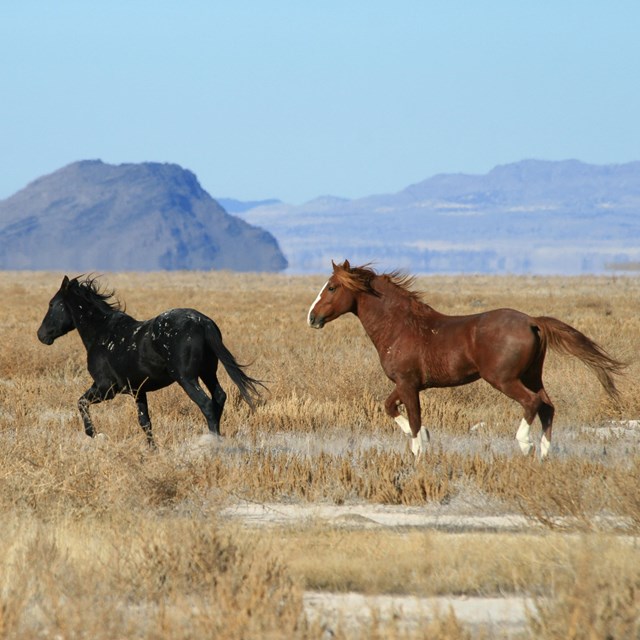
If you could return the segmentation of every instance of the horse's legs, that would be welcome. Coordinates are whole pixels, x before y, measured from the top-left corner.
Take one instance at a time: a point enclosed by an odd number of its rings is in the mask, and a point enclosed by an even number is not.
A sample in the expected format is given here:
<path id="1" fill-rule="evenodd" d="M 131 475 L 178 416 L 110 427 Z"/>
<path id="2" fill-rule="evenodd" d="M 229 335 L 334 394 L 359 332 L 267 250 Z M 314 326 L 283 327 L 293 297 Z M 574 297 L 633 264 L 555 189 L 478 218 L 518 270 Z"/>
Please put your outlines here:
<path id="1" fill-rule="evenodd" d="M 539 401 L 539 405 L 537 410 L 537 414 L 540 420 L 542 428 L 542 434 L 540 444 L 540 454 L 541 458 L 546 458 L 550 450 L 551 444 L 552 425 L 555 411 L 554 406 L 549 397 L 543 385 L 541 368 L 542 362 L 538 366 L 534 366 L 522 379 L 523 384 L 533 392 L 537 394 Z"/>
<path id="2" fill-rule="evenodd" d="M 95 433 L 93 425 L 90 416 L 88 408 L 90 405 L 102 401 L 97 389 L 94 385 L 87 390 L 80 398 L 78 401 L 78 406 L 84 425 L 84 429 L 87 436 L 94 437 Z"/>
<path id="3" fill-rule="evenodd" d="M 549 397 L 544 389 L 541 389 L 539 393 L 542 400 L 538 413 L 542 426 L 543 433 L 541 438 L 540 449 L 541 458 L 545 458 L 548 454 L 551 446 L 552 428 L 553 419 L 555 410 L 554 406 Z"/>
<path id="4" fill-rule="evenodd" d="M 200 409 L 207 421 L 209 431 L 216 436 L 220 436 L 219 427 L 219 420 L 216 419 L 216 411 L 214 407 L 215 403 L 203 390 L 196 379 L 190 379 L 185 377 L 181 377 L 177 379 L 178 384 L 182 387 L 189 397 Z"/>
<path id="5" fill-rule="evenodd" d="M 89 405 L 100 403 L 104 400 L 112 399 L 115 395 L 115 392 L 112 387 L 105 392 L 101 392 L 94 383 L 78 400 L 78 406 L 84 425 L 85 432 L 89 437 L 94 437 L 95 433 L 89 412 Z"/>
<path id="6" fill-rule="evenodd" d="M 516 433 L 516 439 L 520 447 L 522 452 L 525 456 L 529 455 L 534 445 L 530 435 L 531 424 L 523 417 Z"/>
<path id="7" fill-rule="evenodd" d="M 506 395 L 520 404 L 524 410 L 524 416 L 520 424 L 516 434 L 516 438 L 524 455 L 528 455 L 534 446 L 530 436 L 530 429 L 542 403 L 538 393 L 531 390 L 519 379 L 503 381 L 498 382 L 489 380 L 490 384 Z"/>
<path id="8" fill-rule="evenodd" d="M 148 444 L 151 448 L 156 448 L 152 433 L 152 427 L 149 415 L 147 397 L 146 393 L 142 391 L 138 391 L 135 395 L 135 399 L 137 407 L 138 419 L 139 423 L 143 430 L 146 436 Z"/>
<path id="9" fill-rule="evenodd" d="M 408 421 L 406 417 L 400 414 L 398 407 L 400 400 L 397 389 L 394 389 L 385 402 L 385 410 L 388 415 L 393 418 L 405 434 L 411 436 L 413 435 Z"/>
<path id="10" fill-rule="evenodd" d="M 215 372 L 207 371 L 202 371 L 200 377 L 211 394 L 213 402 L 214 419 L 218 427 L 216 431 L 219 435 L 219 426 L 227 397 L 226 393 L 220 384 L 216 375 Z"/>
<path id="11" fill-rule="evenodd" d="M 427 429 L 421 425 L 421 412 L 419 394 L 419 389 L 408 383 L 401 382 L 396 383 L 396 391 L 397 399 L 395 402 L 395 410 L 398 415 L 394 417 L 396 421 L 404 431 L 409 433 L 412 438 L 411 446 L 413 454 L 417 457 L 425 453 L 429 440 L 429 434 Z M 398 401 L 406 406 L 408 420 L 404 416 L 400 415 L 397 407 Z M 385 408 L 394 395 L 393 393 L 385 404 Z"/>

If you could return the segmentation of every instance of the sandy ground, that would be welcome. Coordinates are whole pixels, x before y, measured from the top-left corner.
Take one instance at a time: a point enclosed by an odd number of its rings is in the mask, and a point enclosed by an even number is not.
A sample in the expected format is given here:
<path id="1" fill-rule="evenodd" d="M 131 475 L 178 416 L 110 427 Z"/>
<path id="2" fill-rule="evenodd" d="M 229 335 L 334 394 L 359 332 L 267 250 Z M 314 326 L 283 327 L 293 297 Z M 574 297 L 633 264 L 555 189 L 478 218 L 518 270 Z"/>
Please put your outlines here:
<path id="1" fill-rule="evenodd" d="M 263 503 L 239 502 L 224 509 L 221 516 L 239 518 L 244 522 L 256 526 L 265 526 L 324 523 L 336 526 L 381 527 L 420 527 L 450 531 L 507 531 L 530 530 L 533 526 L 531 520 L 519 515 L 472 515 L 456 513 L 446 513 L 439 509 L 434 512 L 424 507 L 410 507 L 398 505 L 364 504 L 341 505 Z"/>
<path id="2" fill-rule="evenodd" d="M 356 593 L 339 594 L 322 592 L 307 592 L 304 597 L 304 607 L 310 621 L 318 620 L 329 637 L 338 623 L 348 630 L 363 629 L 375 621 L 385 622 L 394 621 L 400 631 L 415 631 L 437 616 L 444 619 L 452 609 L 459 622 L 476 631 L 484 630 L 489 637 L 496 636 L 502 637 L 516 634 L 525 630 L 527 611 L 533 611 L 533 603 L 528 599 L 511 597 L 499 598 L 475 598 L 440 597 L 422 598 L 384 595 L 368 596 Z"/>

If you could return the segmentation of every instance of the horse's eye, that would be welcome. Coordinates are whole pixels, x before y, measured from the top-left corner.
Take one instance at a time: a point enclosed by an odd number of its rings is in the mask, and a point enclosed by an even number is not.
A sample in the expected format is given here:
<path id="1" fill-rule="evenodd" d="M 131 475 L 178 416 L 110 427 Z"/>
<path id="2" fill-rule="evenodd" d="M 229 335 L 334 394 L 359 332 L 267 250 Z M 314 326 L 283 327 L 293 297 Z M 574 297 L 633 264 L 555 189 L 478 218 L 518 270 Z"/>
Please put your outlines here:
<path id="1" fill-rule="evenodd" d="M 327 288 L 328 291 L 330 292 L 334 292 L 336 289 L 337 288 L 333 285 L 329 285 Z"/>

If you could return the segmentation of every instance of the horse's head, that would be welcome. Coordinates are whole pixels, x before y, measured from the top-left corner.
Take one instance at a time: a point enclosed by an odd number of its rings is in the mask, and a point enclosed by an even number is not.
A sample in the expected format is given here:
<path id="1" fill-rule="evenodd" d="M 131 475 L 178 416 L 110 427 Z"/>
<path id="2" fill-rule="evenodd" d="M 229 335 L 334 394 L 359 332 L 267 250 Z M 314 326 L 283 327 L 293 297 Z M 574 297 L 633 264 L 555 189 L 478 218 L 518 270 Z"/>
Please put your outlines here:
<path id="1" fill-rule="evenodd" d="M 309 309 L 307 320 L 310 327 L 320 329 L 327 323 L 348 312 L 354 312 L 356 308 L 356 294 L 361 288 L 354 285 L 357 269 L 352 269 L 349 263 L 346 259 L 343 264 L 339 265 L 332 262 L 333 274 L 325 284 Z"/>
<path id="2" fill-rule="evenodd" d="M 53 343 L 55 339 L 64 335 L 75 328 L 74 322 L 65 300 L 70 286 L 75 280 L 71 280 L 65 275 L 59 289 L 50 301 L 48 310 L 37 332 L 37 336 L 42 343 L 49 345 Z"/>

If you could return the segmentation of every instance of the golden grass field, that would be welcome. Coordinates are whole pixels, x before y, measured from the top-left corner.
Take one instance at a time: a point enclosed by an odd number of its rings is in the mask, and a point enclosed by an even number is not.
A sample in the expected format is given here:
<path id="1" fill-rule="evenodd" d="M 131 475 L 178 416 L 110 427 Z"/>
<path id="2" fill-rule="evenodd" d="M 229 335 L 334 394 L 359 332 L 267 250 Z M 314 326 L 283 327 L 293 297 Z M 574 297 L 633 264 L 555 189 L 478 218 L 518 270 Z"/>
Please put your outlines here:
<path id="1" fill-rule="evenodd" d="M 269 389 L 252 414 L 223 372 L 220 378 L 229 396 L 222 422 L 223 445 L 209 444 L 203 416 L 177 385 L 148 396 L 158 451 L 148 450 L 131 397 L 121 397 L 90 409 L 100 440 L 85 437 L 75 403 L 90 383 L 81 339 L 74 332 L 47 347 L 39 343 L 35 333 L 63 274 L 2 272 L 0 276 L 0 505 L 0 638 L 460 638 L 483 637 L 570 638 L 640 638 L 640 426 L 628 420 L 640 419 L 640 316 L 640 277 L 421 277 L 415 284 L 430 304 L 444 313 L 465 314 L 508 305 L 534 315 L 552 315 L 572 324 L 630 366 L 619 383 L 621 402 L 613 403 L 581 362 L 552 354 L 547 357 L 544 383 L 556 407 L 551 459 L 522 458 L 515 437 L 521 408 L 485 383 L 423 393 L 423 421 L 433 437 L 428 456 L 415 462 L 407 439 L 384 413 L 383 403 L 391 388 L 357 319 L 349 315 L 316 332 L 306 326 L 306 313 L 326 277 L 217 273 L 108 274 L 101 278 L 136 318 L 145 319 L 171 307 L 194 307 L 212 317 L 221 328 L 227 346 Z M 305 594 L 321 591 L 375 595 L 494 597 L 521 596 L 531 603 L 518 629 L 466 625 L 450 610 L 439 611 L 407 628 L 401 612 L 356 626 L 339 617 L 332 621 L 308 615 Z M 303 519 L 285 523 L 257 523 L 232 515 L 238 505 L 296 508 L 321 505 L 349 508 L 394 509 L 394 513 L 461 516 L 457 526 L 366 526 L 357 520 Z M 525 524 L 514 528 L 464 526 L 464 517 L 519 516 Z M 538 422 L 531 432 L 539 440 Z"/>

